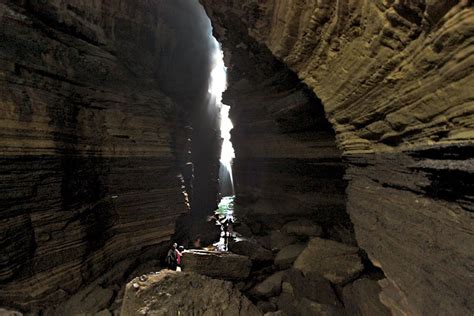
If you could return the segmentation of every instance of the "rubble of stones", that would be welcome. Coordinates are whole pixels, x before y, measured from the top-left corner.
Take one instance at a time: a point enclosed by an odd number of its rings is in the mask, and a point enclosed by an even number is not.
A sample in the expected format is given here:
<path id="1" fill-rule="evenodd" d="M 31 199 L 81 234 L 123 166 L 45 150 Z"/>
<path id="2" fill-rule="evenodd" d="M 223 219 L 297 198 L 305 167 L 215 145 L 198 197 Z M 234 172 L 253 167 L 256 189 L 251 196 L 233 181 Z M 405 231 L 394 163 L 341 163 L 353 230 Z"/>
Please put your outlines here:
<path id="1" fill-rule="evenodd" d="M 298 220 L 286 224 L 279 229 L 271 231 L 268 235 L 242 238 L 229 244 L 229 252 L 223 252 L 200 250 L 190 250 L 184 253 L 184 264 L 182 273 L 164 270 L 157 274 L 151 274 L 145 282 L 137 278 L 127 285 L 122 315 L 136 315 L 149 314 L 164 315 L 168 312 L 185 314 L 190 312 L 207 315 L 390 315 L 389 311 L 379 300 L 380 287 L 377 281 L 384 277 L 372 267 L 368 267 L 359 248 L 346 244 L 325 238 L 322 228 L 308 220 Z M 245 232 L 245 224 L 235 229 Z M 195 293 L 197 286 L 199 295 Z"/>

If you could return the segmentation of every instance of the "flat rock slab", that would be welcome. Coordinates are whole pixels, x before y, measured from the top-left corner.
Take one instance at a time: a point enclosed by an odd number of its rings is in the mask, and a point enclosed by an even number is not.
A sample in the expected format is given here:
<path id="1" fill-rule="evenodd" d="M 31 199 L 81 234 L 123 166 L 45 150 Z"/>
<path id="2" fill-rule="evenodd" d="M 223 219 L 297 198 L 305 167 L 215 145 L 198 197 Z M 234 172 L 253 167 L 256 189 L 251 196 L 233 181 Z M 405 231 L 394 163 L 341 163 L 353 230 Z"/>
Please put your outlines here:
<path id="1" fill-rule="evenodd" d="M 343 284 L 355 278 L 364 268 L 361 262 L 361 259 L 358 254 L 359 248 L 350 246 L 330 240 L 318 238 L 314 238 L 309 241 L 308 245 L 298 257 L 294 263 L 294 267 L 300 270 L 305 274 L 318 274 L 335 284 Z"/>
<path id="2" fill-rule="evenodd" d="M 201 250 L 189 250 L 184 253 L 183 258 L 183 271 L 189 272 L 193 272 L 215 278 L 229 280 L 235 280 L 244 279 L 248 277 L 252 263 L 248 257 L 228 252 L 209 251 Z"/>
<path id="3" fill-rule="evenodd" d="M 121 314 L 122 316 L 149 315 L 244 315 L 254 316 L 261 314 L 255 305 L 254 305 L 234 287 L 233 283 L 226 281 L 213 279 L 193 273 L 170 271 L 172 270 L 165 270 L 157 274 L 149 274 L 143 282 L 138 277 L 127 284 Z"/>

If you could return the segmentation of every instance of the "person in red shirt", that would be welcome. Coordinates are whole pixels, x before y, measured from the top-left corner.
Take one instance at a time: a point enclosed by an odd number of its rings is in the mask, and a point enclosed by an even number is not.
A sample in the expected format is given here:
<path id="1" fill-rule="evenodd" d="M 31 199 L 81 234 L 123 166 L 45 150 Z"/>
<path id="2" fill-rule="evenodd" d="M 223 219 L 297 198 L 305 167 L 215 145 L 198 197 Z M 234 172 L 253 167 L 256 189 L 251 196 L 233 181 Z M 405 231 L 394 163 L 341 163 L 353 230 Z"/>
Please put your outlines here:
<path id="1" fill-rule="evenodd" d="M 176 271 L 181 271 L 181 268 L 183 260 L 183 256 L 184 248 L 183 246 L 179 246 L 176 250 L 176 256 L 177 266 Z"/>

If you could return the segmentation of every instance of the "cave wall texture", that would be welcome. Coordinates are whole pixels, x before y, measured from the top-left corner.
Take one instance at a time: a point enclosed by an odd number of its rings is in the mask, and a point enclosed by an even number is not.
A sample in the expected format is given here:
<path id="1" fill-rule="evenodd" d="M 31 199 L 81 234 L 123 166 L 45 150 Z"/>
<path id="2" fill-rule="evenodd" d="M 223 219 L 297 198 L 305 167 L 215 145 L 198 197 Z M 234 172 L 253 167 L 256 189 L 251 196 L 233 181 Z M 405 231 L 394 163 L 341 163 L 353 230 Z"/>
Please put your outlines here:
<path id="1" fill-rule="evenodd" d="M 201 0 L 212 21 L 216 37 L 223 43 L 230 79 L 230 86 L 226 96 L 235 126 L 233 139 L 236 150 L 235 173 L 237 198 L 243 208 L 259 209 L 259 204 L 278 213 L 293 208 L 295 212 L 310 208 L 316 216 L 325 210 L 323 205 L 312 204 L 313 195 L 294 185 L 300 180 L 316 188 L 324 159 L 337 167 L 337 149 L 331 146 L 329 133 L 317 132 L 318 122 L 310 128 L 304 123 L 300 130 L 289 130 L 284 127 L 299 126 L 291 122 L 307 99 L 298 92 L 298 86 L 281 88 L 292 81 L 272 75 L 284 67 L 276 61 L 262 66 L 268 59 L 266 50 L 287 66 L 321 99 L 326 116 L 335 132 L 335 140 L 347 167 L 343 176 L 347 182 L 345 206 L 353 224 L 358 245 L 367 253 L 372 263 L 384 271 L 386 278 L 380 281 L 382 288 L 380 299 L 396 315 L 465 315 L 473 313 L 473 212 L 474 167 L 473 150 L 474 80 L 474 12 L 471 1 L 333 0 L 258 0 Z M 287 172 L 277 163 L 286 159 L 285 168 L 297 161 L 299 165 L 309 162 L 314 171 L 298 175 L 297 168 Z M 267 205 L 272 193 L 277 200 L 284 194 L 292 201 Z M 300 111 L 304 122 L 311 121 L 305 116 L 319 110 L 307 109 Z M 271 190 L 270 181 L 278 188 Z M 258 192 L 249 197 L 248 191 Z"/>
<path id="2" fill-rule="evenodd" d="M 189 212 L 185 187 L 190 188 L 190 137 L 194 136 L 204 148 L 215 148 L 219 141 L 217 112 L 209 111 L 208 80 L 211 62 L 209 41 L 210 23 L 198 2 L 137 0 L 117 1 L 13 1 L 1 0 L 0 6 L 0 304 L 28 310 L 46 308 L 62 301 L 123 260 L 121 275 L 144 257 L 156 257 L 174 234 L 177 218 Z M 194 158 L 198 165 L 194 168 L 207 176 L 195 181 L 216 182 L 217 174 L 210 178 L 208 170 L 218 167 L 217 149 L 202 152 Z M 204 205 L 216 204 L 217 185 L 205 192 L 211 201 L 202 200 Z M 195 117 L 205 120 L 206 124 L 198 121 Z"/>
<path id="3" fill-rule="evenodd" d="M 352 229 L 345 207 L 345 195 L 346 183 L 344 179 L 345 167 L 341 157 L 341 152 L 336 145 L 335 134 L 325 116 L 320 100 L 285 65 L 274 58 L 270 51 L 242 33 L 232 32 L 222 42 L 224 47 L 237 47 L 245 37 L 245 48 L 229 52 L 234 60 L 238 60 L 228 72 L 229 87 L 224 94 L 224 103 L 231 105 L 231 118 L 235 127 L 232 132 L 232 141 L 236 151 L 236 157 L 233 163 L 233 171 L 238 199 L 239 216 L 243 218 L 256 235 L 281 228 L 285 223 L 300 219 L 309 219 L 328 229 Z"/>
<path id="4" fill-rule="evenodd" d="M 473 189 L 474 11 L 470 0 L 257 0 L 201 0 L 213 22 L 214 32 L 223 45 L 231 84 L 224 98 L 230 105 L 235 127 L 233 138 L 237 156 L 234 167 L 239 206 L 258 224 L 252 230 L 272 229 L 289 220 L 308 216 L 322 224 L 331 237 L 351 244 L 350 230 L 354 230 L 357 244 L 367 253 L 372 263 L 384 271 L 380 299 L 397 315 L 464 315 L 473 313 Z M 215 206 L 218 148 L 217 113 L 210 108 L 207 92 L 211 48 L 204 35 L 210 28 L 209 21 L 196 13 L 196 2 L 181 0 L 64 1 L 54 0 L 0 0 L 0 304 L 25 309 L 44 309 L 61 302 L 121 261 L 122 275 L 143 257 L 155 256 L 175 232 L 175 222 L 189 211 L 184 188 L 191 194 L 190 160 L 194 162 L 194 200 L 198 215 Z"/>

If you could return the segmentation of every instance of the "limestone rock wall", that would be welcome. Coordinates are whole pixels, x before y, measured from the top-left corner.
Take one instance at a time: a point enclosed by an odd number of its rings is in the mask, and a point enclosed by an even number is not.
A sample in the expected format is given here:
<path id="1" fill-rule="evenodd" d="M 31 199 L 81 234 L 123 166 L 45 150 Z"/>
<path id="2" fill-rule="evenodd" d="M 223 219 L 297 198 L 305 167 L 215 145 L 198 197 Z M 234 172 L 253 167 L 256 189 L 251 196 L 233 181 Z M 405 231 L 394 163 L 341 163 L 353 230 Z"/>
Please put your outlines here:
<path id="1" fill-rule="evenodd" d="M 63 301 L 126 257 L 130 265 L 148 255 L 155 257 L 174 233 L 177 218 L 190 210 L 181 174 L 190 157 L 189 113 L 198 109 L 206 95 L 209 64 L 208 48 L 201 29 L 203 20 L 181 1 L 171 3 L 167 1 L 5 1 L 0 2 L 0 304 L 28 310 L 41 309 Z M 183 53 L 183 33 L 188 35 L 187 53 Z M 181 19 L 180 28 L 170 22 L 169 16 Z M 131 267 L 124 266 L 122 273 Z"/>
<path id="2" fill-rule="evenodd" d="M 346 207 L 353 223 L 358 245 L 365 250 L 374 264 L 382 268 L 387 278 L 381 282 L 381 300 L 395 313 L 417 315 L 471 314 L 474 309 L 472 293 L 473 203 L 471 191 L 474 179 L 472 107 L 474 79 L 473 70 L 474 12 L 471 1 L 373 1 L 369 0 L 333 1 L 234 1 L 202 0 L 213 23 L 215 33 L 226 48 L 226 61 L 231 71 L 243 77 L 252 75 L 252 71 L 240 71 L 239 50 L 249 51 L 256 71 L 275 72 L 274 64 L 261 68 L 259 62 L 266 59 L 255 51 L 268 50 L 295 73 L 322 101 L 326 115 L 336 133 L 336 141 L 345 158 L 347 187 Z M 263 111 L 267 100 L 273 105 L 283 102 L 287 94 L 280 97 L 268 98 L 261 102 L 247 101 L 244 109 L 250 113 Z M 259 147 L 248 152 L 277 156 L 286 145 L 272 147 L 258 142 Z M 254 162 L 245 168 L 253 171 L 257 189 L 266 187 L 260 181 L 261 164 Z M 236 187 L 248 184 L 239 177 L 239 140 L 237 136 Z M 310 148 L 300 151 L 292 146 L 291 154 L 297 156 L 311 153 Z M 262 123 L 262 134 L 270 134 L 275 138 L 275 131 Z M 255 139 L 254 126 L 241 125 Z M 241 82 L 231 82 L 231 90 L 240 88 Z M 318 142 L 316 135 L 309 135 L 308 142 Z M 278 168 L 272 166 L 266 174 L 274 174 Z M 236 130 L 239 130 L 239 116 L 235 115 Z M 306 139 L 301 134 L 292 145 Z M 239 112 L 242 105 L 238 104 L 232 112 Z M 312 184 L 304 176 L 301 183 Z M 283 187 L 286 193 L 293 188 Z"/>

